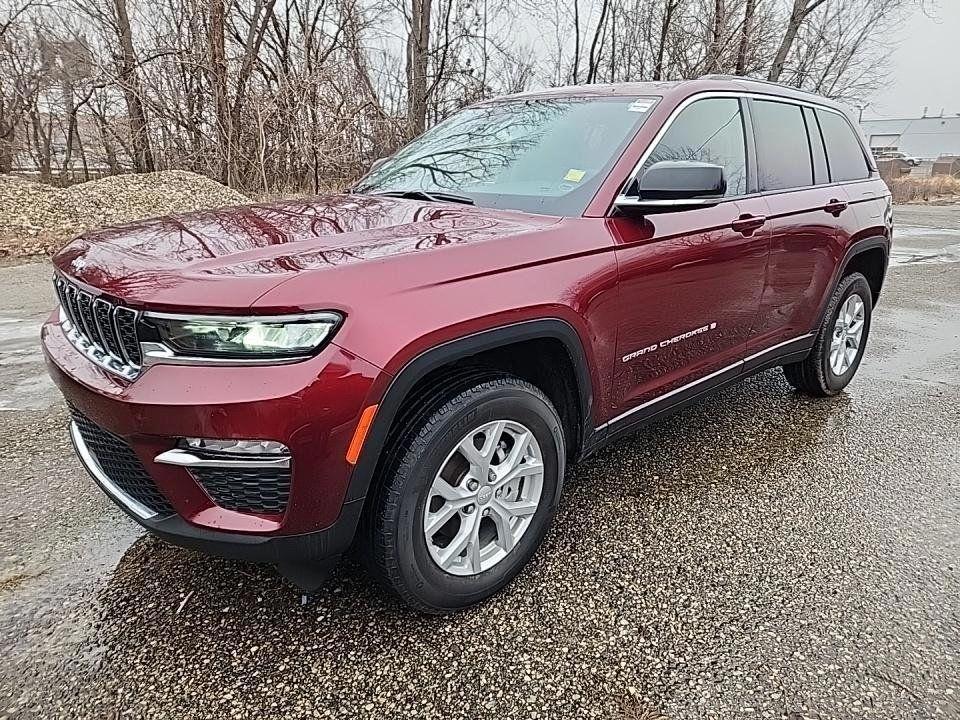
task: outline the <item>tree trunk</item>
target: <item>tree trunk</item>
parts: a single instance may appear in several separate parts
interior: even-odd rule
[[[128,111],[131,136],[131,146],[135,170],[142,172],[152,172],[155,168],[154,160],[151,148],[148,124],[141,94],[137,70],[137,60],[133,45],[131,27],[127,7],[126,0],[114,0],[116,28],[120,48],[119,63],[119,78]]]
[[[586,83],[592,83],[596,82],[600,59],[597,55],[598,44],[600,44],[601,37],[604,32],[609,4],[608,0],[603,0],[601,6],[601,10],[598,22],[590,48],[588,59],[588,73]]]
[[[431,0],[411,0],[411,13],[407,44],[406,71],[408,88],[407,117],[407,129],[410,138],[420,134],[425,130],[427,105],[427,78],[431,8]]]
[[[672,19],[678,0],[667,0],[663,13],[660,40],[657,52],[657,56],[652,80],[658,81],[663,79],[663,68],[666,45]]]
[[[231,141],[233,145],[230,152],[232,163],[229,186],[239,180],[241,173],[237,163],[240,157],[239,139],[242,113],[246,97],[248,83],[255,67],[266,29],[271,18],[276,0],[267,0],[264,5],[261,0],[256,0],[244,44],[244,50],[237,76],[234,98],[230,113]]]
[[[225,17],[224,0],[210,0],[209,13],[209,73],[217,126],[218,144],[220,152],[220,166],[218,174],[221,182],[231,186],[233,161],[232,154],[232,139],[233,131],[227,94],[225,48]]]
[[[8,173],[12,171],[15,152],[15,125],[7,128],[0,122],[0,173]]]
[[[99,112],[94,112],[94,116],[102,144],[104,149],[106,162],[111,175],[119,174],[120,170],[115,149],[107,128],[105,117]]]
[[[713,23],[711,31],[711,37],[705,64],[705,73],[715,73],[719,71],[719,61],[722,45],[722,41],[721,37],[723,29],[724,15],[724,4],[723,0],[714,0],[714,6]]]
[[[741,29],[741,35],[738,50],[735,74],[741,76],[746,75],[747,58],[749,47],[749,41],[751,36],[756,5],[756,0],[746,0],[743,23]]]
[[[823,4],[826,0],[794,0],[793,6],[787,27],[771,66],[767,79],[775,82],[779,80],[784,68],[786,60],[801,27],[805,19],[818,7]]]
[[[62,79],[61,87],[64,111],[67,121],[64,155],[61,168],[61,180],[63,185],[67,185],[72,177],[72,165],[75,140],[78,136],[77,131],[77,109],[74,99],[74,92],[73,83],[66,73]]]

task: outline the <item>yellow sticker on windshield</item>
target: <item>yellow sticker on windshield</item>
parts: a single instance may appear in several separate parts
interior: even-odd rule
[[[585,171],[577,169],[568,170],[563,179],[568,181],[575,182],[580,182],[584,177],[586,173]]]

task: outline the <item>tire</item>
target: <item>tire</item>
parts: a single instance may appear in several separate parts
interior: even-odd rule
[[[872,316],[872,292],[866,279],[861,273],[853,273],[842,278],[828,304],[813,347],[809,355],[802,361],[783,366],[784,373],[788,382],[796,389],[806,394],[817,397],[834,396],[843,390],[853,378],[861,362],[869,334]],[[847,311],[856,306],[856,300],[851,300],[855,295],[862,304],[861,332],[854,353],[850,354],[838,364],[839,356],[832,355],[835,334],[840,333],[838,319],[842,311]],[[849,349],[851,340],[844,338],[842,343]],[[856,322],[850,324],[850,329],[856,331]]]
[[[407,419],[409,424],[395,435],[366,523],[365,563],[374,576],[420,612],[441,614],[472,606],[490,597],[511,581],[530,560],[551,524],[561,492],[565,462],[565,445],[560,417],[541,390],[511,375],[481,377],[471,376],[428,409]],[[490,463],[486,484],[479,483],[484,461]],[[465,448],[468,436],[476,453],[470,453],[475,463],[468,460]],[[450,517],[428,534],[425,517],[433,524]],[[516,478],[506,484],[509,467],[516,467]],[[456,552],[467,537],[462,553]]]

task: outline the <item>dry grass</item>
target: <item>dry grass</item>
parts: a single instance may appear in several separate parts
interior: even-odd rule
[[[913,177],[907,176],[886,181],[892,192],[894,203],[924,202],[940,200],[960,201],[960,178],[944,175],[928,177]]]

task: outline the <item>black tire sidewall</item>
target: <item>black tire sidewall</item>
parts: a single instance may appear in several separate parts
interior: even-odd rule
[[[849,384],[858,369],[864,354],[872,322],[872,294],[868,283],[862,275],[856,274],[846,279],[839,289],[834,306],[821,331],[821,351],[820,355],[821,373],[825,387],[832,393],[838,393]],[[854,294],[859,295],[864,305],[864,326],[857,354],[848,369],[841,375],[835,374],[830,366],[830,346],[834,327],[839,314],[848,298]]]
[[[412,466],[397,515],[397,563],[405,586],[425,605],[440,611],[473,605],[499,590],[519,572],[535,552],[551,522],[561,493],[565,461],[563,437],[559,419],[552,407],[535,394],[521,387],[491,389],[475,402],[444,419],[428,439],[426,449]],[[544,477],[540,505],[525,533],[513,551],[495,566],[475,576],[455,576],[440,569],[430,556],[422,529],[424,511],[429,488],[441,465],[458,442],[472,429],[499,418],[514,420],[528,427],[536,437],[543,455]]]

